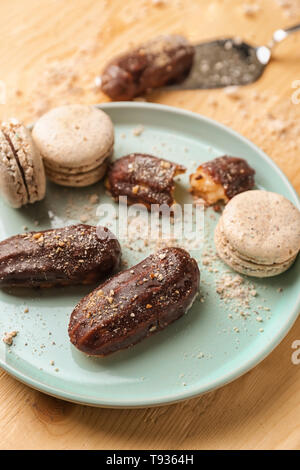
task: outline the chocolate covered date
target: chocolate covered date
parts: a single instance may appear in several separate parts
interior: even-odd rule
[[[148,42],[129,52],[117,57],[108,64],[104,70],[101,79],[101,85],[102,91],[112,99],[117,101],[126,100],[130,100],[150,89],[160,87],[170,82],[178,82],[184,78],[189,71],[193,63],[194,49],[183,36],[176,35],[162,35]]]
[[[162,249],[147,258],[135,266],[114,276],[93,291],[78,303],[71,315],[69,326],[69,334],[71,342],[80,350],[89,355],[104,356],[120,349],[130,347],[145,338],[162,329],[183,315],[193,303],[198,291],[200,275],[197,263],[184,249],[171,247]]]
[[[185,168],[169,161],[152,156],[152,155],[133,153],[117,160],[109,169],[106,182],[106,186],[115,200],[120,196],[127,196],[127,200],[129,204],[138,203],[143,204],[149,209],[151,204],[166,205],[171,206],[174,202],[173,194],[175,186],[174,181],[174,177],[185,172]]]
[[[209,206],[222,200],[226,203],[237,194],[252,189],[255,183],[254,178],[255,172],[244,159],[225,155],[214,159],[203,164],[198,167],[195,173],[190,176],[191,191],[193,195],[204,199]]]
[[[20,235],[13,236],[0,243],[0,286],[49,287],[60,285],[87,284],[95,282],[112,272],[119,264],[121,253],[119,242],[112,233],[105,227],[97,227],[80,224],[57,229],[53,229],[37,232],[30,232]]]

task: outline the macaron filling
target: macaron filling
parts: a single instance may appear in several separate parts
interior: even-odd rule
[[[26,202],[30,200],[30,197],[27,184],[24,170],[20,162],[17,150],[15,148],[9,135],[3,130],[2,129],[3,135],[4,135],[6,139],[8,144],[10,147],[15,159],[16,163],[21,174],[26,192],[27,196],[27,200]]]
[[[0,137],[1,175],[0,173],[1,181],[1,186],[2,192],[4,196],[12,206],[17,208],[28,202],[28,197],[25,186],[24,180],[21,173],[20,169],[11,147],[8,142],[2,131],[0,129]]]
[[[108,159],[103,162],[97,167],[92,170],[82,173],[66,173],[53,170],[49,168],[46,168],[46,172],[49,179],[55,183],[65,186],[75,186],[81,187],[93,184],[103,178],[106,172],[108,164]]]
[[[46,169],[52,172],[56,172],[60,174],[70,175],[71,174],[77,175],[86,173],[92,171],[96,169],[104,163],[105,163],[108,158],[112,155],[113,149],[113,144],[106,153],[102,154],[94,160],[93,164],[87,165],[83,165],[74,167],[70,167],[63,165],[57,164],[53,164],[53,162],[49,161],[42,155],[42,157],[44,160],[44,164]]]
[[[24,186],[23,190],[25,195],[22,204],[33,203],[43,198],[45,194],[45,185],[46,185],[44,169],[41,157],[33,141],[29,130],[18,121],[12,118],[10,121],[2,123],[1,128],[2,133],[10,149],[15,161]]]

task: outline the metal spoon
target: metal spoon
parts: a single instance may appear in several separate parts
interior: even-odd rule
[[[165,89],[172,89],[176,90],[187,89],[205,89],[246,85],[255,82],[261,76],[270,60],[274,46],[283,40],[289,35],[300,30],[300,23],[289,28],[284,29],[280,29],[274,32],[273,37],[269,44],[265,46],[254,47],[238,39],[227,38],[199,44],[195,46],[195,53],[193,65],[187,77],[182,82],[166,86]]]

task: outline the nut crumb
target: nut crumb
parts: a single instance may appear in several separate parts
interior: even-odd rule
[[[132,192],[133,194],[137,194],[139,190],[139,185],[137,185],[132,188]]]
[[[89,201],[92,204],[97,204],[99,201],[99,196],[96,194],[92,194],[91,196],[90,194]]]
[[[15,331],[13,331],[6,333],[5,334],[3,338],[3,342],[9,346],[13,344],[13,338],[17,336],[18,332],[18,331],[13,330]]]
[[[134,136],[140,136],[144,131],[144,126],[140,125],[138,126],[135,128],[134,128],[132,132]]]
[[[247,16],[252,17],[256,15],[260,10],[260,6],[257,4],[244,3],[242,6],[242,10],[244,15]]]
[[[237,86],[228,86],[224,88],[224,93],[229,97],[233,99],[237,99],[241,97],[240,96],[238,92],[239,91],[239,87]]]
[[[86,223],[89,219],[88,215],[84,214],[81,214],[80,216],[80,220],[82,223]]]

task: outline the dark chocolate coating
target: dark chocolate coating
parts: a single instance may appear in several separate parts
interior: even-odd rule
[[[226,196],[230,199],[242,192],[253,189],[255,182],[254,178],[255,172],[244,159],[225,155],[221,157],[216,158],[201,165],[201,168],[211,176],[215,183],[219,183],[223,186]]]
[[[105,275],[111,273],[120,263],[121,250],[118,240],[106,227],[98,227],[79,224],[58,229],[54,229],[37,232],[30,232],[8,238],[0,243],[0,286],[10,287],[14,286],[31,287],[49,287],[61,285],[88,284],[98,281]]]
[[[125,54],[118,56],[107,65],[102,74],[102,91],[115,101],[130,100],[150,89],[161,87],[168,83],[183,80],[192,66],[194,54],[194,49],[183,36],[176,35],[162,35]]]
[[[129,347],[133,345],[157,331],[161,330],[184,314],[191,305],[198,291],[200,275],[197,263],[184,249],[171,247],[159,250],[135,266],[116,275],[98,287],[78,303],[71,315],[69,326],[69,334],[71,342],[80,350],[89,355],[105,356],[115,351]]]
[[[128,196],[128,204],[137,203],[143,204],[148,208],[153,204],[165,204],[169,206],[173,205],[174,176],[185,172],[185,168],[181,166],[163,159],[158,158],[151,155],[134,153],[118,159],[110,168],[107,177],[107,187],[112,195],[116,200],[120,196]]]

